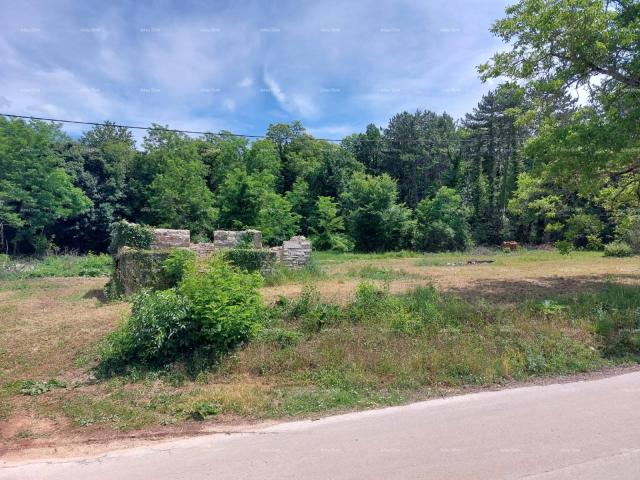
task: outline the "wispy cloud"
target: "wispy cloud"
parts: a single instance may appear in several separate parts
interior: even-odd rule
[[[458,118],[471,109],[490,85],[481,85],[474,68],[501,45],[487,30],[493,21],[501,15],[507,1],[457,0],[447,3],[381,0],[299,2],[282,0],[277,7],[259,0],[216,2],[216,8],[198,0],[164,1],[160,9],[158,3],[115,1],[99,5],[75,0],[17,2],[0,0],[0,108],[19,114],[45,115],[87,120],[109,119],[132,124],[164,123],[177,127],[211,130],[226,129],[249,134],[263,133],[269,123],[300,119],[311,131],[323,136],[340,136],[363,129],[367,123],[384,124],[396,112],[418,108],[447,111]]]

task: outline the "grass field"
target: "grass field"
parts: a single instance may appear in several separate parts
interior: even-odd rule
[[[99,344],[127,316],[130,307],[126,302],[105,303],[102,293],[106,278],[12,278],[0,281],[0,444],[17,446],[73,439],[113,437],[130,430],[155,431],[191,425],[202,419],[224,424],[247,420],[299,416],[400,403],[453,391],[468,385],[497,384],[536,376],[580,372],[637,361],[640,323],[640,258],[604,258],[601,254],[585,252],[562,256],[553,251],[526,251],[509,254],[483,251],[470,254],[419,254],[404,252],[382,255],[314,254],[314,266],[303,271],[277,274],[262,290],[266,302],[277,303],[258,337],[214,368],[191,376],[182,366],[152,372],[132,370],[127,376],[96,380],[92,371],[99,359]],[[474,260],[493,260],[493,263],[468,264]],[[295,300],[277,301],[281,295]]]

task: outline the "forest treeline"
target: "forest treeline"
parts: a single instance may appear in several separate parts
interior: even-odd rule
[[[505,17],[494,24],[492,31],[510,45],[478,69],[483,80],[498,78],[503,82],[481,98],[475,109],[460,119],[426,110],[397,113],[384,128],[370,123],[364,132],[347,136],[339,144],[313,138],[299,122],[269,125],[264,139],[252,140],[224,132],[193,137],[153,124],[139,146],[128,129],[107,122],[72,140],[58,124],[0,117],[0,243],[4,252],[15,253],[42,252],[52,248],[105,252],[111,224],[120,218],[165,228],[190,228],[194,240],[209,240],[214,229],[260,228],[267,244],[277,244],[297,233],[311,237],[317,249],[380,251],[412,248],[425,251],[460,250],[472,245],[495,245],[507,239],[528,243],[555,243],[564,248],[598,249],[616,239],[629,239],[640,227],[640,5],[634,0],[523,0],[507,9]],[[576,88],[587,98],[577,101]]]

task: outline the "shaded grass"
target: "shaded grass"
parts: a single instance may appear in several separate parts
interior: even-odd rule
[[[69,255],[51,255],[40,258],[32,257],[16,257],[9,259],[5,258],[0,264],[0,280],[11,280],[48,277],[71,277],[80,276],[93,277],[110,276],[112,268],[112,260],[110,256],[105,254],[94,255],[90,254],[85,256]]]

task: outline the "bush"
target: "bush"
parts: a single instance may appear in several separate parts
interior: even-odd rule
[[[633,256],[634,252],[630,245],[625,242],[616,241],[609,244],[605,245],[604,250],[604,256],[611,257],[626,257]]]
[[[173,285],[177,285],[181,280],[188,265],[195,263],[196,259],[195,253],[190,250],[182,249],[173,249],[162,263],[162,270],[167,280]]]
[[[255,273],[245,273],[227,263],[219,255],[209,259],[202,265],[189,265],[178,288],[179,293],[187,299],[190,305],[192,319],[196,323],[198,331],[198,347],[203,347],[214,352],[225,352],[251,337],[257,330],[262,314],[261,298],[258,289],[261,285],[262,277]]]
[[[577,248],[582,249],[587,248],[596,250],[601,248],[602,242],[601,238],[604,228],[604,224],[596,215],[581,213],[578,213],[567,220],[567,230],[565,234],[565,239],[573,244]]]
[[[640,253],[640,215],[632,215],[623,219],[617,229],[618,231],[619,238],[630,246],[635,253]]]
[[[567,240],[560,240],[555,243],[555,246],[562,255],[569,255],[574,249],[574,245],[571,241]]]
[[[131,316],[121,328],[112,333],[108,339],[103,355],[102,369],[105,373],[120,370],[130,363],[136,363],[148,365],[164,364],[172,361],[190,350],[196,341],[197,331],[190,317],[188,301],[173,290],[157,291],[145,290],[134,296]]]
[[[246,272],[261,272],[270,271],[274,268],[275,262],[275,256],[271,251],[264,249],[263,250],[251,248],[234,248],[223,252],[224,259],[233,265]]]
[[[154,237],[153,229],[148,226],[140,224],[130,223],[124,220],[111,224],[111,242],[109,248],[109,253],[116,254],[121,247],[125,246],[142,249],[149,249]]]
[[[144,290],[134,297],[131,316],[125,324],[109,336],[105,346],[99,371],[106,375],[124,370],[128,364],[139,364],[149,366],[160,366],[182,359],[205,366],[255,333],[262,317],[261,299],[258,291],[261,281],[260,275],[244,273],[226,263],[219,257],[214,257],[202,264],[191,261],[178,262],[180,255],[175,254],[172,265],[181,265],[181,279],[177,288],[160,291]]]

